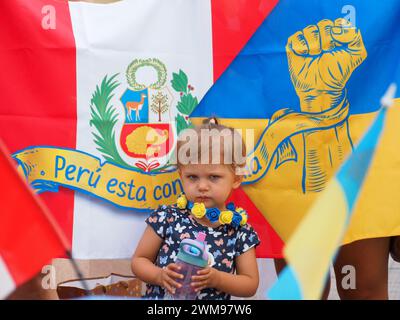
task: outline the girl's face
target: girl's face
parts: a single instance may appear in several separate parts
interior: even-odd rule
[[[187,199],[193,202],[203,202],[207,208],[216,207],[221,210],[225,210],[225,203],[233,189],[239,188],[242,178],[241,176],[236,176],[233,171],[228,165],[220,164],[188,164],[179,167],[178,171],[180,175],[184,191]]]

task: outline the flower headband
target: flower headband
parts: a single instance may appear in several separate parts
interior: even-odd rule
[[[246,211],[242,208],[236,208],[234,204],[231,202],[227,204],[227,210],[222,211],[217,208],[206,208],[204,203],[194,203],[187,200],[186,196],[182,193],[177,200],[177,207],[180,209],[189,209],[193,215],[197,218],[202,218],[205,216],[209,219],[211,223],[218,221],[222,224],[230,224],[235,227],[242,226],[246,224],[248,219],[248,215]]]

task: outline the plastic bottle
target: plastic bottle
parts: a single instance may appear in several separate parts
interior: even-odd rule
[[[205,268],[208,263],[208,255],[207,244],[205,240],[206,234],[202,232],[199,232],[195,240],[191,239],[185,239],[181,242],[176,262],[181,268],[179,272],[184,275],[184,279],[177,279],[176,281],[180,283],[182,287],[176,289],[175,293],[172,298],[182,300],[193,300],[196,298],[197,294],[191,285],[192,281],[192,276],[196,275],[198,270]]]

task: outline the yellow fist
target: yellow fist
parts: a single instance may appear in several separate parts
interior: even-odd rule
[[[345,98],[345,86],[352,73],[367,57],[367,53],[359,30],[352,26],[347,20],[340,18],[333,23],[331,20],[322,20],[315,25],[311,25],[296,33],[289,37],[286,48],[291,79],[297,94],[299,96],[301,109],[304,112],[320,112],[336,106]]]
[[[196,218],[200,218],[204,217],[204,216],[206,212],[206,208],[204,204],[205,203],[195,203],[192,208],[191,211],[191,212]]]

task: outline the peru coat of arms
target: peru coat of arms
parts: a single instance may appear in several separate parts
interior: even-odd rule
[[[127,87],[117,102],[114,98],[115,89],[122,84],[116,80],[117,74],[110,77],[106,75],[93,93],[91,101],[91,116],[90,125],[96,129],[92,131],[97,149],[107,161],[128,168],[145,172],[156,172],[167,170],[170,165],[169,160],[175,144],[177,135],[184,129],[192,126],[189,116],[198,104],[198,100],[193,94],[194,88],[189,82],[186,73],[181,70],[172,74],[171,79],[168,83],[168,71],[166,65],[158,59],[154,58],[147,59],[134,59],[126,69],[126,81]],[[119,137],[119,145],[116,141],[116,124],[123,118],[123,122]],[[139,73],[141,81],[137,79]],[[123,115],[116,110],[123,111]]]

